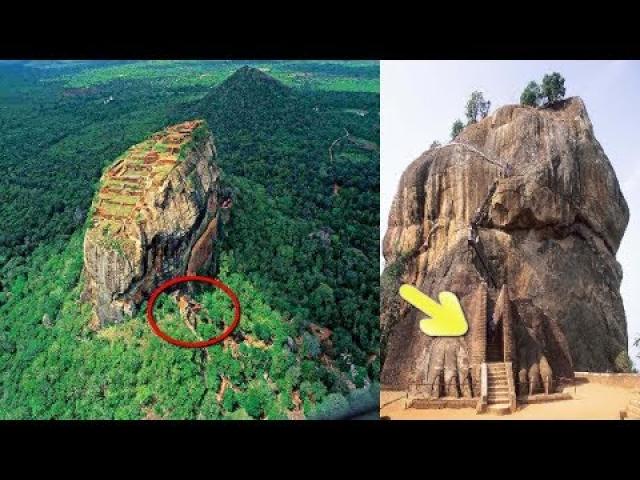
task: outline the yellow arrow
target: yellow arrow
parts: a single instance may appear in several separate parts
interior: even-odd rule
[[[436,302],[427,295],[411,285],[403,284],[400,288],[399,293],[402,298],[426,314],[431,318],[420,320],[420,329],[426,334],[430,336],[445,336],[452,337],[465,335],[468,330],[468,325],[461,307],[455,294],[446,291],[442,292],[438,296],[440,303]]]

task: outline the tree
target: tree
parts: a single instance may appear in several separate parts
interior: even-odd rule
[[[346,417],[349,411],[349,402],[344,396],[338,393],[331,393],[321,402],[313,407],[307,417],[308,419],[319,420],[326,420]]]
[[[540,86],[534,81],[530,81],[522,93],[520,98],[520,102],[522,105],[533,106],[538,106],[541,100],[542,94]]]
[[[458,119],[453,123],[451,131],[451,139],[454,140],[464,128],[464,124],[463,123],[460,119]]]
[[[248,415],[254,418],[260,418],[264,415],[264,410],[275,397],[268,384],[262,379],[252,380],[247,389],[243,394],[239,395],[239,403],[241,408],[245,410]]]
[[[542,97],[546,98],[546,103],[551,104],[563,98],[566,91],[564,84],[565,79],[557,72],[553,72],[551,75],[547,74],[543,77],[541,91],[542,89]]]
[[[430,146],[430,149],[436,148],[441,146],[441,142],[437,141],[439,140],[434,140]]]
[[[466,105],[466,111],[465,113],[469,124],[474,123],[481,119],[485,118],[488,114],[490,108],[491,102],[484,99],[483,93],[479,91],[473,91],[471,96]]]
[[[321,347],[320,343],[316,337],[307,332],[305,332],[303,336],[303,349],[304,355],[308,357],[314,359],[320,355],[321,351]]]
[[[615,359],[614,364],[616,371],[620,373],[628,373],[633,372],[633,367],[634,369],[633,363],[631,359],[626,351],[621,351]]]
[[[314,311],[315,317],[322,321],[321,323],[329,322],[332,318],[335,306],[335,298],[333,289],[325,283],[321,283],[310,295],[310,305]]]

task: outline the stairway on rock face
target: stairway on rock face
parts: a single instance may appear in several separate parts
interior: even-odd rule
[[[507,368],[504,362],[487,363],[488,383],[487,412],[502,415],[510,413],[510,401],[509,382],[507,376]]]

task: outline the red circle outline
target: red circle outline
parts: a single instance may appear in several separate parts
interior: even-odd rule
[[[239,324],[241,313],[241,309],[239,301],[234,292],[226,285],[219,280],[211,277],[201,276],[178,276],[163,283],[152,292],[147,305],[147,320],[152,329],[155,334],[170,344],[184,348],[205,348],[216,344],[222,341],[230,335]],[[190,282],[191,281],[196,281],[210,284],[224,291],[231,300],[234,307],[234,318],[232,323],[219,335],[210,339],[196,342],[189,342],[176,339],[163,332],[158,326],[153,315],[153,309],[158,296],[170,287],[180,283]]]

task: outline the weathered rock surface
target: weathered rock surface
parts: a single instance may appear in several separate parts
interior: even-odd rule
[[[594,135],[585,106],[580,98],[571,98],[544,109],[514,105],[502,107],[492,115],[464,129],[452,144],[429,149],[404,171],[393,205],[383,247],[388,271],[396,277],[383,292],[381,315],[384,362],[381,383],[403,389],[424,377],[431,339],[419,331],[418,320],[424,316],[398,298],[396,284],[409,283],[433,296],[445,289],[457,293],[471,326],[468,334],[454,345],[440,346],[446,362],[455,363],[450,357],[460,358],[462,369],[485,334],[485,327],[476,326],[492,316],[501,286],[505,285],[512,309],[508,314],[514,330],[514,371],[547,372],[547,360],[555,378],[572,376],[574,370],[599,371],[615,370],[615,358],[627,349],[626,321],[619,288],[623,272],[615,256],[630,215],[611,164]],[[468,243],[469,224],[483,204],[484,212],[480,217],[477,246],[485,256],[487,265]],[[506,303],[501,300],[497,314],[505,317]],[[486,308],[478,289],[487,291]],[[459,342],[466,353],[460,353]]]
[[[203,121],[192,121],[170,127],[128,150],[106,171],[101,180],[101,187],[94,201],[92,223],[86,234],[84,244],[84,268],[85,288],[82,299],[92,303],[99,325],[122,321],[126,316],[134,313],[155,287],[170,278],[186,274],[205,274],[209,271],[217,232],[218,212],[218,168],[214,162],[215,152],[212,135]]]

